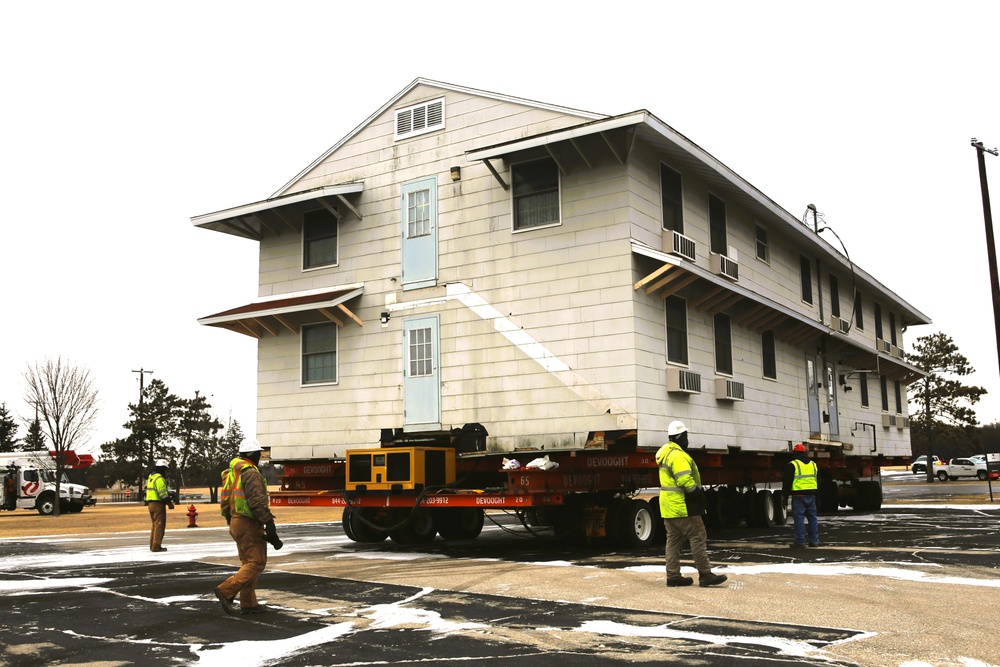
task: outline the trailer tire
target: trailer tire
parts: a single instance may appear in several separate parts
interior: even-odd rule
[[[361,507],[356,509],[346,508],[343,521],[345,533],[352,540],[359,543],[378,543],[383,541],[389,536],[388,532],[368,524],[376,523],[374,515],[378,513],[378,508]]]
[[[744,512],[742,495],[739,491],[732,487],[722,487],[718,494],[718,501],[716,505],[717,513],[718,526],[722,528],[734,528],[739,526],[742,520]]]
[[[666,529],[662,517],[660,509],[659,497],[657,496],[648,500],[650,514],[653,520],[654,529],[653,544],[665,544],[666,536]]]
[[[820,482],[819,491],[819,510],[826,513],[835,513],[839,506],[839,490],[837,482],[833,480],[824,480]]]
[[[393,525],[404,522],[402,526],[390,532],[388,537],[397,543],[407,545],[426,544],[433,540],[437,532],[434,523],[434,513],[424,507],[418,507],[411,510],[405,509],[394,514],[390,519]]]
[[[49,516],[54,514],[56,506],[55,503],[55,496],[53,492],[49,491],[41,494],[37,497],[35,507],[39,514],[45,516]]]
[[[858,501],[855,505],[855,510],[868,512],[877,511],[881,508],[882,500],[882,491],[880,483],[875,481],[862,481],[857,484]]]
[[[706,513],[703,520],[707,528],[717,528],[721,525],[718,518],[719,514],[718,506],[720,493],[715,489],[711,489],[706,492]]]
[[[635,548],[649,546],[653,542],[655,534],[655,524],[650,508],[649,503],[638,499],[623,502],[614,515],[614,531],[617,536],[619,543],[626,547]]]
[[[772,503],[774,510],[774,517],[775,525],[782,526],[787,523],[786,499],[782,491],[775,490],[771,492],[772,496]]]
[[[775,514],[774,499],[770,490],[759,490],[752,494],[752,502],[750,508],[750,524],[755,527],[769,529],[775,525]]]
[[[481,533],[484,523],[484,512],[482,508],[468,507],[460,507],[435,510],[437,514],[435,521],[439,535],[446,540],[473,540]]]

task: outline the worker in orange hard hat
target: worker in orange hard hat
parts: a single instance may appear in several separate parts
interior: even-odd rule
[[[808,547],[819,547],[819,529],[817,513],[818,487],[818,466],[810,457],[806,446],[800,443],[793,446],[793,458],[785,469],[783,479],[783,493],[785,498],[790,498],[794,525],[794,542],[791,548],[803,548],[807,545],[806,522],[808,522]]]

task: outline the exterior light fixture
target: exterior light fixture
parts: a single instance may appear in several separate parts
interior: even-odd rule
[[[389,322],[390,316],[389,312],[384,311],[380,313],[380,322],[383,327],[387,327]]]
[[[450,168],[450,174],[452,181],[458,182],[457,181],[461,180],[461,166],[454,166]]]

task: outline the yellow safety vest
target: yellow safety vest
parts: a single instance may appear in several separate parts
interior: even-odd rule
[[[697,466],[689,455],[676,443],[671,441],[657,451],[655,458],[659,466],[660,491],[659,498],[661,518],[679,518],[688,516],[687,508],[685,500],[686,489],[693,489],[701,484],[700,475]]]
[[[230,467],[222,472],[222,480],[223,484],[220,501],[220,512],[225,514],[222,508],[228,505],[232,512],[251,518],[256,518],[246,499],[242,478],[242,472],[248,468],[258,470],[253,463],[241,457],[236,457],[230,461]]]
[[[818,467],[815,462],[811,461],[805,462],[793,458],[792,462],[795,472],[792,483],[792,492],[801,491],[814,490],[818,489]]]
[[[145,502],[162,502],[168,497],[168,488],[165,478],[159,473],[155,472],[150,474],[147,480]]]

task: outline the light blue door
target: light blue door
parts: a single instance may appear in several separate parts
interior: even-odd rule
[[[819,404],[820,376],[816,355],[806,355],[806,373],[807,397],[810,437],[816,438],[820,437],[820,432],[821,426]]]
[[[432,286],[437,283],[438,261],[438,234],[437,187],[436,176],[405,183],[402,187],[401,216],[402,226],[402,285],[404,290]]]
[[[403,367],[404,431],[437,429],[441,427],[440,401],[439,346],[439,322],[438,315],[405,319],[403,326]]]

